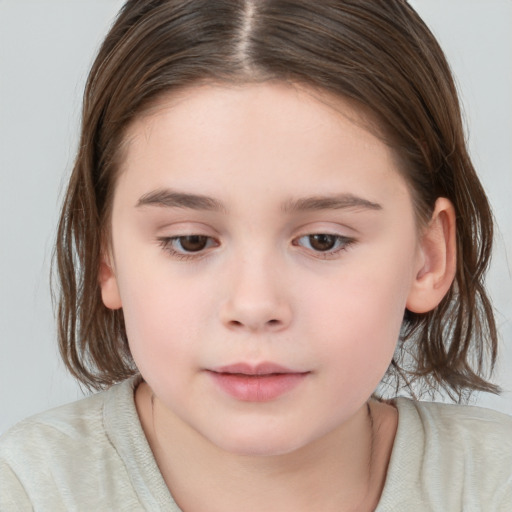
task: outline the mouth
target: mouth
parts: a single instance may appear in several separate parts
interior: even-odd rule
[[[248,363],[238,363],[213,369],[213,371],[217,373],[236,374],[251,376],[261,376],[279,374],[305,373],[296,371],[271,362],[264,362],[256,365],[252,365]]]
[[[302,383],[310,372],[298,371],[272,363],[265,362],[257,365],[253,365],[246,363],[241,363],[220,367],[207,371],[213,380],[222,392],[238,400],[248,402],[266,402],[274,400],[290,392]]]

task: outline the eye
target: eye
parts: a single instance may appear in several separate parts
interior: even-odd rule
[[[203,250],[207,247],[209,239],[208,237],[201,235],[188,235],[184,236],[178,237],[173,240],[178,247],[185,252],[197,252]]]
[[[162,247],[172,255],[179,256],[184,258],[189,257],[193,257],[195,253],[200,253],[205,250],[218,245],[218,244],[213,238],[203,235],[194,235],[186,235],[174,237],[163,237],[158,239]]]
[[[318,253],[335,254],[340,251],[345,249],[353,243],[355,243],[353,239],[339,235],[321,233],[317,234],[312,234],[303,236],[295,240],[292,244],[300,246]]]

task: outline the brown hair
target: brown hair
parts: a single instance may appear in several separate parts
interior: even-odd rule
[[[447,197],[454,205],[457,216],[457,273],[450,291],[437,308],[426,314],[405,313],[402,335],[389,373],[398,385],[424,382],[428,389],[444,388],[453,398],[461,399],[468,390],[498,391],[497,387],[484,380],[487,361],[493,368],[497,351],[497,334],[491,305],[483,286],[483,277],[489,261],[493,234],[492,215],[485,195],[466,150],[458,98],[449,67],[435,37],[405,0],[206,0],[130,0],[125,4],[107,36],[91,69],[85,93],[80,147],[63,206],[58,231],[56,259],[60,291],[58,314],[60,351],[70,371],[86,386],[100,389],[136,373],[128,346],[122,311],[111,311],[102,304],[98,281],[102,237],[108,232],[109,214],[123,136],[128,126],[140,113],[163,94],[206,80],[241,83],[269,80],[284,80],[308,85],[348,99],[372,114],[387,143],[395,149],[415,200],[418,219],[427,222],[437,197]]]

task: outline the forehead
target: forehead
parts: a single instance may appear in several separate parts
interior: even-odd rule
[[[133,122],[126,134],[120,178],[137,182],[141,189],[150,182],[155,186],[186,186],[210,189],[204,192],[225,194],[227,183],[233,188],[242,180],[247,184],[264,181],[270,186],[286,186],[290,195],[304,193],[300,186],[315,187],[315,193],[325,194],[341,177],[348,192],[357,193],[363,182],[373,182],[377,188],[390,180],[402,181],[398,172],[394,153],[369,127],[368,117],[348,101],[304,86],[279,82],[236,86],[217,84],[201,85],[163,96]]]
[[[162,123],[171,114],[176,124],[180,123],[184,130],[192,128],[198,135],[204,125],[216,123],[227,122],[233,127],[280,120],[286,124],[287,132],[305,125],[310,129],[316,124],[325,126],[327,122],[339,126],[343,124],[350,124],[369,140],[368,135],[372,135],[380,143],[383,139],[377,118],[367,107],[347,98],[343,98],[323,90],[295,82],[269,81],[260,83],[243,83],[238,85],[212,82],[178,89],[158,96],[138,114],[127,130],[124,142],[128,148],[142,132]],[[273,128],[277,129],[282,123],[276,123]]]

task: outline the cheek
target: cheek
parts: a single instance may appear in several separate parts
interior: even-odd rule
[[[130,265],[135,271],[120,273],[130,278],[120,281],[120,291],[123,304],[123,312],[130,349],[135,362],[142,375],[171,376],[189,360],[196,346],[196,340],[200,339],[199,330],[206,320],[208,313],[200,296],[205,293],[192,283],[187,286],[180,285],[180,281],[172,276],[167,268],[154,265]]]
[[[368,369],[375,362],[378,366],[383,359],[389,359],[393,353],[399,334],[403,316],[405,298],[390,299],[389,288],[386,293],[380,293],[373,281],[365,284],[367,289],[354,292],[321,309],[319,313],[318,324],[327,335],[333,351],[341,358],[350,357],[356,370],[362,366]],[[389,362],[383,362],[386,367]]]
[[[400,333],[410,282],[407,276],[407,265],[379,266],[374,267],[361,261],[361,267],[345,274],[336,280],[337,286],[331,284],[327,293],[312,298],[316,306],[309,305],[316,310],[316,315],[310,317],[310,329],[321,328],[326,343],[323,364],[332,368],[335,373],[332,377],[338,383],[354,390],[360,389],[365,390],[371,394],[384,375],[392,359]]]

